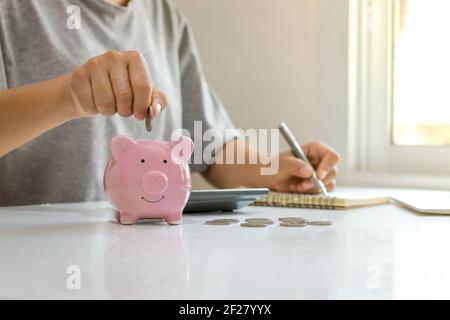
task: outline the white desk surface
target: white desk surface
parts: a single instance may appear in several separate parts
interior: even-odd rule
[[[133,299],[341,299],[349,298],[366,299],[450,298],[450,216],[423,216],[393,205],[388,205],[345,211],[330,211],[306,209],[248,207],[237,213],[225,213],[185,215],[182,226],[168,226],[163,223],[122,226],[114,222],[113,211],[107,202],[0,208],[0,298]],[[227,226],[212,226],[203,224],[206,220],[216,217],[267,217],[275,219],[283,216],[299,216],[311,219],[329,219],[335,223],[332,227],[285,228],[274,225],[266,229],[241,228],[237,225]],[[69,290],[66,285],[67,269],[71,265],[79,265],[81,272],[81,290]]]

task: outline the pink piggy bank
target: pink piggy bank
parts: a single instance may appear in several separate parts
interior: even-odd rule
[[[104,189],[109,200],[116,208],[116,219],[122,224],[135,224],[139,219],[156,218],[161,218],[171,225],[181,224],[182,219],[182,212],[188,200],[191,190],[191,178],[188,163],[194,149],[194,145],[191,139],[183,136],[177,141],[168,142],[143,140],[134,141],[124,136],[115,136],[111,142],[112,157],[109,161],[104,174]]]

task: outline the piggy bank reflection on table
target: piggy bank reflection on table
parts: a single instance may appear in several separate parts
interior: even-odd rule
[[[180,227],[173,227],[150,223],[144,228],[120,228],[114,229],[98,256],[101,257],[104,268],[98,278],[99,284],[96,288],[104,288],[107,299],[157,299],[161,300],[168,299],[187,299],[189,292],[189,274],[190,262],[186,244]]]
[[[190,138],[182,136],[176,141],[171,142],[143,140],[135,141],[125,136],[115,136],[111,142],[111,150],[112,156],[107,165],[104,175],[104,189],[109,200],[116,208],[116,219],[122,224],[133,224],[141,219],[158,218],[163,219],[171,225],[181,224],[182,219],[182,212],[188,200],[191,190],[191,178],[188,163],[194,149],[194,144]]]

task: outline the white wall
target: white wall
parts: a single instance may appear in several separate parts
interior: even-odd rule
[[[319,120],[319,38],[318,11],[319,5],[317,0],[172,0],[189,21],[194,31],[208,81],[221,98],[237,126],[245,129],[250,127],[263,128],[276,128],[280,121],[286,121],[297,136],[304,142],[319,139]],[[196,178],[194,187],[204,187]]]

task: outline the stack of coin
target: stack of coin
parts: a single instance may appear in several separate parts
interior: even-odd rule
[[[332,222],[330,221],[308,221],[307,224],[313,226],[331,226],[332,224]]]
[[[272,219],[266,218],[248,218],[244,220],[249,223],[258,223],[263,224],[270,225],[274,224],[274,221]]]
[[[278,219],[282,222],[280,222],[280,226],[285,227],[305,227],[307,226],[307,222],[305,219],[298,217],[286,217]]]
[[[256,223],[246,222],[245,223],[241,223],[240,225],[241,227],[258,228],[264,228],[268,226],[267,224],[260,223]]]
[[[302,223],[306,223],[307,221],[307,220],[300,217],[283,217],[278,219],[282,222]]]
[[[305,227],[309,225],[314,226],[331,226],[333,223],[330,221],[309,221],[303,218],[299,217],[282,217],[278,219],[281,227]],[[242,227],[246,227],[263,228],[268,226],[274,224],[274,220],[267,218],[247,218],[244,222],[239,225]],[[240,219],[227,219],[221,218],[208,221],[206,221],[206,224],[211,225],[230,225],[235,224],[240,222]]]
[[[307,225],[316,226],[331,226],[333,222],[329,221],[309,221],[305,219],[298,217],[284,217],[278,219],[282,222],[280,222],[280,226],[287,227],[306,227]]]
[[[280,225],[282,227],[306,227],[307,225],[307,223],[299,222],[301,223],[297,222],[281,222]]]
[[[206,221],[206,224],[211,225],[230,225],[236,223],[240,222],[239,221],[238,219],[213,219],[215,220]]]
[[[274,221],[270,219],[266,218],[247,218],[245,221],[245,223],[241,223],[241,227],[266,227],[269,225],[275,224],[274,223]]]

